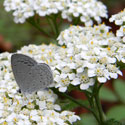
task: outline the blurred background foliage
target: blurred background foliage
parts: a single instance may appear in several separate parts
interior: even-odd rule
[[[10,11],[9,13],[4,10],[3,3],[4,0],[0,0],[0,35],[5,38],[4,39],[5,41],[10,42],[12,43],[13,47],[12,51],[15,51],[21,47],[25,45],[31,44],[35,44],[48,43],[50,42],[50,39],[44,36],[42,36],[42,35],[36,28],[32,27],[29,23],[25,22],[24,24],[18,24],[14,23],[12,14]],[[43,25],[43,29],[44,28],[47,30],[49,30],[49,27],[45,25]],[[45,22],[44,20],[43,23]]]
[[[9,13],[4,10],[3,3],[4,0],[0,0],[0,35],[4,37],[5,41],[11,42],[13,46],[12,51],[15,51],[21,47],[25,45],[32,44],[37,44],[53,42],[50,38],[47,37],[42,35],[39,31],[26,22],[27,23],[22,24],[18,24],[14,23],[12,13],[9,12]],[[108,8],[109,14],[109,18],[111,14],[114,14],[120,11],[124,8],[124,0],[102,0],[102,1]],[[47,30],[49,30],[50,29],[48,25],[46,25],[46,19],[45,21],[42,17],[41,19],[43,24],[42,27],[43,28]]]

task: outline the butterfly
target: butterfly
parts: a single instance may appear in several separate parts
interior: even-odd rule
[[[48,88],[53,82],[53,76],[51,68],[47,64],[43,63],[37,63],[35,60],[28,56],[21,54],[13,54],[11,57],[11,61],[12,71],[14,75],[14,77],[18,85],[21,90],[21,92],[30,94],[31,93],[35,92],[42,89]]]

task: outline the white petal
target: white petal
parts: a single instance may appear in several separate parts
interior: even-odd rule
[[[55,82],[56,80],[57,84],[60,80],[60,76],[58,75],[56,75],[54,79]]]
[[[88,63],[85,65],[89,68],[91,68],[91,69],[96,67],[98,65],[96,64]]]
[[[70,80],[73,80],[75,77],[75,73],[71,73],[73,74],[68,74]]]
[[[74,13],[73,14],[74,17],[78,17],[79,15],[80,14],[76,12]]]
[[[80,82],[78,78],[75,78],[71,83],[72,85],[76,85],[80,84]]]
[[[89,84],[89,85],[93,86],[91,85],[94,85],[95,81],[95,79],[91,78]]]
[[[0,110],[3,110],[4,106],[4,103],[0,103]]]
[[[40,121],[40,116],[36,115],[37,116],[33,116],[32,115],[31,120],[36,121]]]
[[[104,77],[99,77],[97,78],[100,83],[104,83],[108,80]]]
[[[61,92],[65,92],[67,89],[67,87],[60,87],[59,90]]]
[[[67,65],[72,69],[75,69],[76,67],[75,63],[71,63]]]
[[[108,62],[111,63],[115,63],[116,62],[116,58],[112,58],[108,57]]]
[[[54,110],[55,109],[59,111],[61,110],[61,107],[59,105],[55,104],[54,106]]]
[[[122,76],[123,76],[123,74],[120,70],[116,72],[118,73],[118,74]]]
[[[92,69],[88,69],[88,77],[92,77],[96,76],[95,71]]]
[[[30,113],[30,115],[33,115],[31,116],[36,115],[38,114],[36,110],[32,110]]]
[[[97,55],[99,55],[100,51],[100,49],[96,47],[95,46],[94,51],[96,54]]]
[[[81,84],[80,87],[80,89],[85,90],[89,88],[89,84]]]
[[[124,63],[125,63],[125,59],[123,58],[120,60]]]
[[[46,102],[44,101],[38,101],[37,104],[38,102],[39,107],[41,110],[46,108]]]
[[[17,125],[23,125],[24,123],[24,121],[23,120],[19,120],[17,123]]]
[[[118,78],[118,74],[116,73],[110,73],[110,77],[116,79]]]
[[[0,116],[2,119],[2,115],[3,111],[1,109],[0,111]]]
[[[67,74],[64,74],[64,73],[59,76],[64,79],[67,77]]]
[[[81,73],[85,70],[82,68],[78,68],[77,71],[77,73]]]
[[[123,42],[125,43],[125,35],[123,38]]]
[[[16,116],[16,114],[15,113],[11,113],[6,119],[7,122],[12,122],[13,118],[17,117]]]
[[[115,23],[117,25],[122,25],[123,21],[121,20],[116,20]]]

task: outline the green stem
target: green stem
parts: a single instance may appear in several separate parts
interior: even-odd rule
[[[36,28],[42,33],[46,36],[49,37],[53,38],[52,37],[52,36],[42,29],[41,29],[39,25],[35,23],[35,21],[29,19],[29,20],[26,21]]]
[[[98,94],[100,90],[103,85],[103,84],[102,82],[99,86],[97,92],[98,90]]]
[[[51,18],[52,17],[46,16],[46,19],[51,28],[54,33],[55,35],[56,33],[56,31]],[[56,38],[56,37],[55,36],[55,38]]]
[[[57,16],[59,15],[54,15],[54,18],[51,19],[53,19],[53,23],[55,27],[56,33],[56,38],[57,38],[59,34],[59,30],[57,24]]]
[[[104,113],[102,109],[101,103],[99,97],[99,91],[103,84],[100,84],[98,88],[96,83],[96,93],[94,95],[96,106],[97,107],[100,120],[100,123],[103,124],[104,123],[104,119],[103,115]]]
[[[95,99],[96,104],[98,111],[99,115],[101,124],[103,124],[103,120],[104,122],[103,117],[103,113],[100,101],[99,100],[99,96],[97,95],[96,94]]]
[[[80,20],[79,16],[78,18],[74,18],[73,21],[73,25],[78,25],[78,24]]]
[[[53,88],[50,88],[58,95],[60,95],[65,97],[72,101],[78,105],[86,109],[92,113],[98,122],[99,122],[99,120],[97,116],[94,111],[83,104],[72,97],[67,94],[59,92],[57,89]]]
[[[94,109],[93,99],[91,99],[91,97],[87,94],[89,93],[85,93],[86,96],[89,102],[91,108]]]

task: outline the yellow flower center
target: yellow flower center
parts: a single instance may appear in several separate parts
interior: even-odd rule
[[[109,47],[107,47],[107,50],[110,51],[112,49]]]
[[[109,32],[107,32],[107,37],[109,34]]]
[[[62,46],[62,48],[67,48],[64,46]]]
[[[7,122],[3,122],[3,125],[7,125]]]
[[[14,122],[17,122],[17,118],[13,118]]]
[[[93,43],[95,42],[91,41],[91,45],[95,44]]]
[[[71,56],[70,59],[71,60],[74,58]]]

